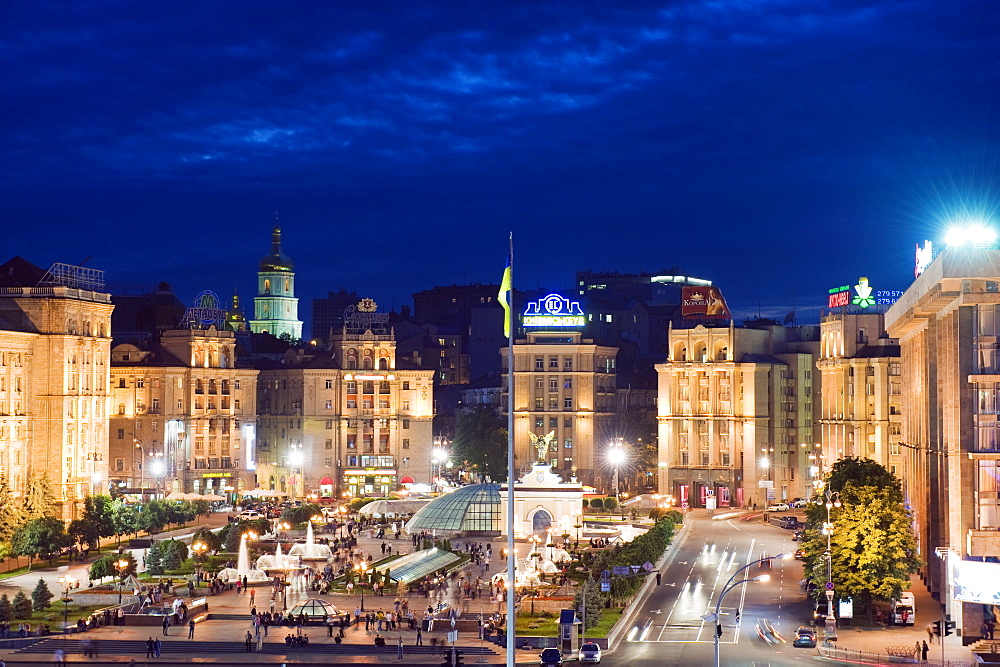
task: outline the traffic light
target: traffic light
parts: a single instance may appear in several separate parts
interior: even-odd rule
[[[955,631],[956,627],[956,622],[952,621],[944,621],[944,636],[949,636]]]
[[[934,635],[938,636],[942,636],[942,621],[935,621],[933,624],[934,629],[933,630]]]
[[[454,650],[454,659],[452,667],[460,667],[464,664],[463,661],[463,652],[460,650]]]
[[[716,636],[721,637],[723,633],[722,624],[717,622],[716,627]]]

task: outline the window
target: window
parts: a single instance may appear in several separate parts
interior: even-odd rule
[[[572,410],[573,408],[573,400],[571,397],[568,397],[564,398],[563,408],[567,410]]]
[[[558,398],[556,397],[550,397],[549,400],[549,409],[552,410],[558,410]]]
[[[325,401],[325,409],[328,410],[332,410],[333,406],[333,401],[329,399]]]
[[[535,360],[535,370],[544,370],[544,359],[541,357],[536,357]]]
[[[333,420],[326,420],[325,424],[325,428],[328,429],[332,429],[333,427]]]
[[[721,452],[721,466],[730,466],[730,456],[729,452]]]
[[[357,385],[355,381],[350,381],[346,383],[346,392],[350,394],[357,393]]]
[[[403,381],[402,384],[402,390],[408,390],[410,389],[410,385],[409,381]]]
[[[325,442],[325,449],[329,450],[333,448],[333,440],[331,439],[326,439]]]
[[[125,458],[116,458],[115,463],[115,472],[123,472],[125,469]]]
[[[558,369],[559,365],[559,361],[557,357],[550,357],[549,362],[549,368],[552,369]]]
[[[542,397],[535,397],[535,409],[538,410],[543,410],[544,408],[544,398]]]
[[[159,414],[160,410],[160,402],[158,398],[153,398],[151,407],[150,412],[153,414]]]
[[[701,466],[709,466],[709,452],[705,451],[701,451],[700,456]]]
[[[144,378],[137,378],[136,381],[136,388],[144,388]]]
[[[405,411],[409,411],[411,409],[410,406],[410,401],[408,400],[403,400],[401,404],[401,409]]]
[[[126,404],[122,403],[118,405],[118,414],[121,415],[127,414],[125,412],[125,405]]]
[[[567,389],[572,389],[572,379],[571,377],[567,377],[565,378],[564,379],[564,388]]]
[[[333,383],[332,379],[326,379],[325,382],[325,389],[332,389],[333,387]]]
[[[328,458],[324,458],[324,465],[327,469],[332,467],[332,458],[326,457]]]
[[[118,381],[118,388],[126,388],[126,382],[125,378],[120,378]]]
[[[410,427],[410,422],[408,419],[405,419],[401,420],[402,425],[402,429],[409,429]]]
[[[552,429],[556,429],[558,426],[558,418],[556,417],[550,417],[549,422],[549,428]]]
[[[685,451],[680,452],[680,456],[681,462],[680,460],[681,465],[689,465],[689,452]]]
[[[358,455],[348,455],[346,458],[348,466],[358,466]]]
[[[573,446],[573,442],[571,438],[566,438],[564,441],[564,448],[568,449],[572,449]]]
[[[563,421],[563,424],[564,428],[572,428],[573,422],[572,417],[565,417]]]
[[[410,458],[408,457],[402,457],[402,467],[409,467]]]
[[[117,429],[117,439],[121,440],[124,439],[124,429],[119,428],[121,429]]]
[[[549,391],[553,392],[558,390],[559,381],[558,378],[553,377],[549,379]]]
[[[234,402],[234,410],[236,411],[240,411],[241,407],[241,402],[239,399],[235,399]]]
[[[410,440],[408,439],[402,439],[402,448],[405,449],[409,449],[410,445]]]
[[[240,381],[241,380],[237,379],[235,380],[234,381],[234,389],[239,390],[240,388]]]
[[[346,402],[347,408],[352,409],[358,408],[357,407],[357,401],[354,399],[348,399]]]
[[[573,370],[573,363],[572,358],[568,357],[564,359],[564,370],[569,371]]]

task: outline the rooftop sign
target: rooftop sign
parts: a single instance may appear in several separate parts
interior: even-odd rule
[[[579,302],[570,300],[558,294],[551,294],[537,301],[529,302],[525,311],[522,316],[522,326],[536,328],[559,327],[585,327],[585,317],[580,306]]]
[[[892,290],[876,290],[872,288],[867,277],[860,277],[854,286],[846,285],[839,286],[828,290],[828,308],[843,308],[854,305],[859,311],[865,311],[876,306],[888,306],[896,302],[902,295],[902,291]]]

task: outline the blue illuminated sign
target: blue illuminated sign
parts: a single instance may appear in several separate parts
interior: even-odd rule
[[[522,327],[583,327],[585,323],[585,318],[579,303],[568,299],[557,294],[552,294],[533,302],[529,302],[525,311],[522,316]]]

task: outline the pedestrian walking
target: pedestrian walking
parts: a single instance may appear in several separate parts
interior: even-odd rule
[[[154,658],[160,658],[161,656],[162,644],[160,639],[156,638],[154,641]]]
[[[929,650],[927,642],[923,642],[921,651],[922,655],[922,660],[923,662],[927,662],[928,656],[928,650]]]
[[[262,653],[263,647],[263,635],[259,633],[257,634],[256,649],[257,653]]]
[[[415,646],[421,646],[423,645],[422,640],[422,633],[420,627],[417,627],[416,632]]]
[[[168,634],[169,622],[168,617],[164,617],[164,618],[162,622],[162,633],[164,636],[168,636]]]
[[[255,606],[255,593],[256,589],[251,589],[250,592],[250,605],[251,607]]]
[[[928,637],[928,642],[933,644],[934,636],[932,624],[928,624],[926,628],[926,630]]]
[[[194,619],[190,619],[188,624],[189,630],[188,638],[192,639],[194,638],[195,628],[195,623]]]
[[[146,643],[147,652],[146,657],[149,658],[153,657],[154,649],[154,642],[152,637],[150,636]]]
[[[252,652],[252,647],[253,637],[249,630],[247,631],[245,637],[245,652]]]
[[[56,649],[54,656],[54,665],[63,665],[66,663],[65,658],[65,652],[61,649]]]
[[[397,657],[399,660],[403,660],[403,640],[401,636],[399,636],[397,642]]]

